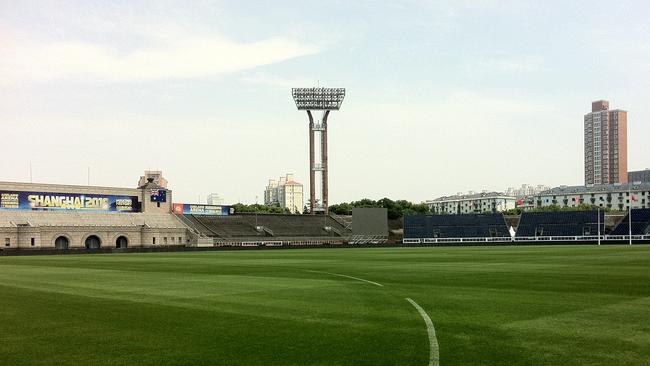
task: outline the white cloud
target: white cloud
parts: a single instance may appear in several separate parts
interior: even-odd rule
[[[280,89],[288,89],[294,87],[302,87],[317,86],[317,80],[313,80],[304,78],[286,78],[264,73],[257,72],[246,76],[242,77],[242,81],[255,84],[259,84],[269,86]]]
[[[196,78],[216,75],[249,69],[319,52],[317,47],[283,38],[271,38],[254,42],[244,43],[236,42],[221,36],[199,36],[186,34],[161,39],[152,37],[149,45],[126,52],[122,52],[116,47],[103,44],[75,41],[41,42],[37,41],[15,42],[10,41],[0,45],[0,78],[6,81],[15,80],[40,80],[63,79],[113,81],[133,81],[178,78]]]

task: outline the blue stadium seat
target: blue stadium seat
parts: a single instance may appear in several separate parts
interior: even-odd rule
[[[586,236],[598,234],[598,222],[600,221],[601,228],[600,231],[604,235],[604,211],[600,211],[600,220],[598,210],[593,211],[569,211],[547,212],[524,212],[521,216],[519,224],[516,233],[516,237],[555,236]]]
[[[644,208],[640,209],[633,209],[631,218],[632,220],[632,235],[645,235],[650,234],[650,208]],[[610,235],[629,235],[629,225],[630,217],[628,213],[618,224],[614,229]]]
[[[509,231],[502,214],[467,214],[465,215],[409,215],[404,217],[404,238],[466,238],[489,237],[510,237]]]

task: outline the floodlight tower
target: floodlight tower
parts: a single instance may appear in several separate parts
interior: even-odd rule
[[[318,88],[292,88],[292,95],[298,110],[306,110],[309,120],[309,150],[310,172],[310,214],[314,214],[319,213],[328,214],[328,165],[327,142],[327,122],[330,111],[335,110],[339,110],[345,95],[345,88]],[[317,186],[316,175],[319,174],[321,183],[318,195],[316,190]],[[315,122],[312,111],[321,111],[319,118]]]

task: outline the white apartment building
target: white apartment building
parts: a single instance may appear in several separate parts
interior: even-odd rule
[[[278,180],[270,179],[264,193],[264,203],[267,205],[278,205],[281,207],[287,208],[293,213],[302,213],[304,208],[303,189],[303,185],[295,181],[293,174],[286,174],[286,176],[282,177]]]
[[[494,213],[516,208],[516,197],[503,194],[499,192],[488,192],[476,193],[470,192],[466,194],[459,193],[455,195],[441,197],[425,202],[433,213],[440,214],[459,214],[482,213]]]
[[[510,187],[503,193],[508,196],[513,196],[519,198],[523,198],[537,194],[548,190],[552,188],[550,186],[538,184],[538,185],[522,184],[520,188]]]
[[[620,211],[624,211],[630,208],[650,208],[650,183],[641,183],[634,183],[579,186],[560,186],[541,193],[535,196],[534,201],[535,207],[541,207],[553,205],[557,205],[561,207],[573,207],[583,204],[588,204]]]

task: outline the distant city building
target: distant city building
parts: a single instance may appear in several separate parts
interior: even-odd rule
[[[550,189],[552,187],[545,185],[535,185],[535,186],[527,184],[522,184],[520,188],[509,187],[505,192],[505,195],[509,196],[513,196],[519,199],[525,198],[542,192]]]
[[[167,188],[168,181],[162,176],[162,171],[145,171],[143,176],[141,176],[139,180],[138,187],[144,186],[148,181],[148,178],[152,178],[154,183],[159,186],[165,188]]]
[[[207,204],[210,205],[223,205],[225,200],[216,193],[212,193],[207,196]]]
[[[303,185],[294,180],[293,174],[288,174],[284,177],[282,177],[278,180],[270,179],[264,193],[264,203],[267,205],[277,205],[281,207],[287,208],[293,213],[302,213],[304,208],[303,193]]]
[[[634,208],[650,208],[650,183],[645,183],[633,184],[635,183],[623,184],[618,183],[616,184],[585,186],[562,186],[550,189],[535,196],[534,202],[536,208],[554,205],[562,207],[575,207],[581,204],[587,204],[615,210],[628,210],[630,205]]]
[[[639,182],[646,183],[650,183],[650,169],[644,169],[646,170],[628,172],[628,182],[633,183]]]
[[[446,196],[425,202],[433,213],[440,214],[457,214],[480,213],[491,213],[500,212],[516,208],[516,197],[507,195],[499,192],[488,192],[478,193],[470,192],[466,194],[459,193],[453,196]]]
[[[270,179],[268,184],[265,189],[264,194],[264,204],[267,205],[275,205],[279,204],[278,202],[277,195],[278,181],[274,179]]]
[[[609,102],[604,100],[592,102],[592,111],[584,116],[584,169],[585,185],[594,185],[620,183],[626,183],[628,179],[627,168],[627,112],[623,110],[609,110]]]

